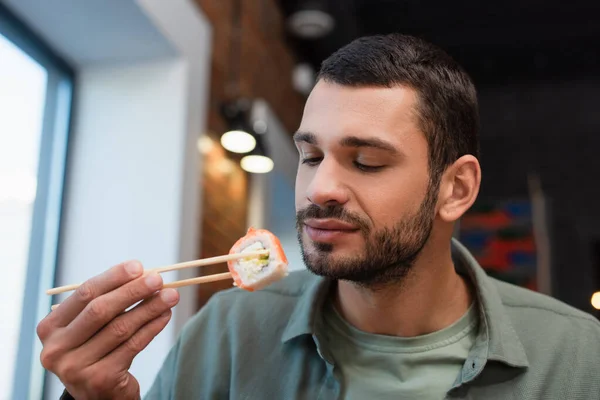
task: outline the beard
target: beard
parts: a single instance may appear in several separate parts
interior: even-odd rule
[[[416,213],[405,217],[393,226],[375,230],[370,223],[361,216],[350,212],[337,205],[322,207],[312,204],[296,213],[296,226],[303,259],[306,266],[312,273],[332,279],[349,281],[365,287],[373,288],[401,282],[411,270],[417,258],[429,239],[433,226],[437,190],[433,190],[437,185],[430,184],[425,198]],[[332,218],[352,224],[357,227],[364,239],[365,245],[363,254],[334,256],[335,244],[318,242],[312,242],[313,251],[309,251],[303,237],[304,220],[311,219]]]

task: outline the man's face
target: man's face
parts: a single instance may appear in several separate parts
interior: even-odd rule
[[[298,235],[306,265],[314,273],[336,279],[348,280],[366,285],[383,284],[401,279],[410,268],[431,234],[438,188],[431,184],[428,165],[428,146],[424,134],[418,129],[415,114],[416,94],[412,89],[400,87],[388,88],[353,88],[320,81],[313,90],[306,104],[300,128],[294,137],[300,156],[296,185],[296,203]]]

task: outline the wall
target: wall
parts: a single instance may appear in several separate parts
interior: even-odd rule
[[[197,143],[206,130],[209,94],[210,64],[212,29],[208,20],[192,0],[171,0],[167,2],[160,0],[136,0],[141,9],[178,52],[186,67],[186,89],[184,95],[184,140],[180,149],[183,155],[181,168],[181,202],[175,205],[179,210],[179,221],[180,233],[178,241],[179,261],[197,259],[200,252],[199,246],[202,236],[201,225],[203,204],[202,187],[204,161],[198,152]],[[180,301],[176,309],[174,317],[175,329],[178,333],[191,316],[197,311],[196,287],[180,288]],[[187,269],[178,272],[177,279],[188,279],[198,275],[197,269]]]
[[[57,279],[58,285],[83,281],[124,260],[137,258],[148,267],[164,265],[178,260],[179,211],[176,205],[181,203],[182,148],[184,139],[184,108],[186,78],[184,63],[176,61],[168,61],[121,67],[90,67],[78,73],[76,119],[70,151],[72,155],[69,165],[60,262]],[[173,342],[174,325],[170,324],[133,363],[132,372],[140,381],[142,388],[149,388],[157,369],[147,367],[159,364]],[[165,274],[165,280],[174,279],[172,274]]]
[[[594,264],[591,243],[600,237],[600,231],[596,227],[600,222],[600,212],[597,206],[597,200],[600,196],[600,189],[595,182],[595,177],[600,171],[600,158],[595,154],[600,145],[600,115],[597,111],[597,106],[600,102],[600,78],[587,78],[553,82],[536,82],[498,86],[479,86],[479,92],[482,126],[482,163],[483,173],[482,196],[527,196],[527,174],[533,171],[540,175],[541,185],[549,203],[553,278],[553,296],[584,310],[590,311],[590,297],[594,290],[600,290],[592,278],[600,273]]]

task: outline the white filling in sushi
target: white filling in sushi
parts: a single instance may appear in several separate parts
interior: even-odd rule
[[[250,257],[238,260],[236,268],[242,279],[242,281],[250,283],[256,280],[260,276],[262,271],[269,265],[269,254],[258,257]],[[258,241],[245,248],[240,252],[241,254],[265,250],[264,245]]]
[[[260,234],[248,239],[243,248],[239,253],[241,254],[265,250],[269,251],[269,253],[259,257],[253,256],[237,260],[234,264],[234,269],[238,274],[242,284],[247,288],[255,290],[259,290],[280,279],[287,275],[287,261],[277,259],[276,250],[271,248],[272,245],[268,236]]]

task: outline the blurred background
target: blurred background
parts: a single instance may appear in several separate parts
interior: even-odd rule
[[[600,262],[599,151],[600,147],[600,1],[550,1],[457,2],[398,0],[73,0],[0,0],[0,259],[4,284],[0,296],[0,341],[4,357],[0,361],[0,400],[58,398],[63,388],[56,378],[41,369],[35,326],[63,296],[50,298],[43,293],[47,288],[82,281],[125,259],[139,259],[148,267],[225,254],[249,226],[268,228],[280,237],[294,270],[303,268],[294,227],[294,183],[297,155],[291,140],[321,61],[341,46],[362,35],[395,32],[418,35],[444,48],[464,66],[476,83],[480,102],[483,184],[479,200],[455,231],[491,275],[557,298],[600,317]],[[136,360],[131,370],[146,391],[183,324],[217,291],[232,287],[230,281],[184,288],[172,322]],[[220,266],[165,275],[167,281],[226,270]]]

